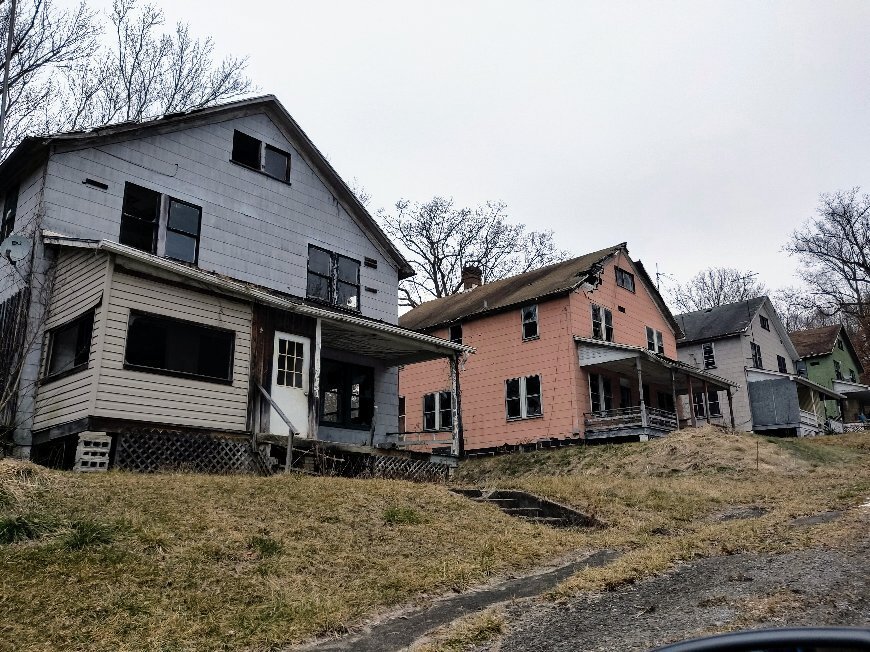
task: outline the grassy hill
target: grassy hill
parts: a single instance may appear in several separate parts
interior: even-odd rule
[[[496,575],[529,567],[568,553],[614,547],[624,554],[606,568],[585,570],[568,581],[560,591],[600,590],[668,569],[682,559],[747,550],[781,550],[812,545],[838,545],[868,526],[858,506],[870,497],[870,434],[782,441],[701,428],[643,444],[588,446],[463,462],[456,483],[495,488],[520,488],[569,504],[606,522],[605,528],[563,532],[505,517],[500,511],[450,494],[447,487],[390,481],[280,476],[276,477],[108,474],[80,475],[50,471],[24,462],[0,461],[0,650],[277,650],[319,634],[339,633],[388,608],[448,591],[465,589]],[[842,511],[840,518],[815,525],[795,526],[794,518],[833,510]]]

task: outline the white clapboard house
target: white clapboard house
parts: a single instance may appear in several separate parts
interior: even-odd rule
[[[0,362],[7,396],[3,406],[6,432],[19,456],[69,466],[85,445],[106,449],[103,460],[127,459],[126,466],[135,468],[143,454],[151,459],[144,467],[187,455],[224,455],[233,442],[255,441],[258,434],[287,435],[291,424],[296,437],[367,446],[388,442],[398,430],[397,366],[442,356],[455,363],[468,347],[397,327],[397,285],[412,273],[411,267],[304,132],[275,97],[265,96],[143,122],[24,140],[0,166],[1,240],[5,249],[0,268]]]

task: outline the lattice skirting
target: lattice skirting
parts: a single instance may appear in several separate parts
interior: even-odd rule
[[[253,451],[250,441],[203,434],[188,434],[147,431],[143,432],[119,434],[114,464],[114,468],[127,471],[148,472],[182,471],[219,474],[268,474],[269,470],[263,451]]]

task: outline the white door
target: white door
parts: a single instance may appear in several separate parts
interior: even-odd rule
[[[275,335],[272,368],[271,397],[291,422],[300,436],[307,437],[308,431],[309,355],[310,339],[277,331]],[[285,422],[272,406],[270,417],[270,429],[272,433],[286,435],[289,431]]]

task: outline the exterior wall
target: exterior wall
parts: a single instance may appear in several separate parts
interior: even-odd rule
[[[39,430],[63,424],[88,416],[99,351],[99,326],[105,306],[102,296],[108,270],[108,261],[105,255],[95,256],[92,251],[63,252],[58,259],[48,318],[45,322],[46,331],[69,322],[96,306],[88,367],[80,372],[50,381],[38,387],[32,429]],[[45,368],[48,338],[44,337],[42,342],[41,369]]]
[[[779,320],[774,310],[765,302],[752,321],[744,339],[744,353],[747,365],[751,365],[752,358],[750,341],[754,341],[761,347],[763,368],[767,370],[778,371],[776,355],[780,355],[786,359],[787,373],[792,374],[796,373],[795,361],[787,348],[774,323]],[[770,331],[763,329],[760,325],[760,319],[762,315],[768,318],[770,325]]]
[[[834,361],[840,362],[843,380],[850,381],[850,370],[855,372],[856,382],[860,382],[857,362],[849,352],[848,346],[844,344],[844,350],[840,349],[835,345],[831,354],[805,359],[807,377],[818,384],[833,389],[833,381],[836,377]],[[859,408],[857,401],[845,401],[845,414],[841,416],[839,402],[834,400],[824,400],[825,416],[835,417],[839,416],[851,421],[856,421]]]
[[[130,181],[202,207],[202,220],[198,267],[301,297],[305,297],[308,244],[314,244],[363,262],[365,256],[379,261],[377,270],[360,264],[361,314],[391,323],[397,323],[396,297],[398,281],[397,267],[344,209],[297,149],[265,114],[255,114],[96,147],[55,153],[49,158],[45,191],[45,228],[70,236],[118,241],[125,181]],[[291,178],[288,184],[230,162],[234,128],[291,153]],[[106,191],[81,183],[87,177],[109,185]]]
[[[732,390],[732,399],[735,423],[735,428],[739,430],[752,431],[752,417],[745,370],[747,365],[751,365],[751,355],[748,360],[744,354],[744,336],[740,335],[713,341],[716,366],[709,371],[740,386]],[[701,369],[704,369],[702,343],[684,345],[679,348],[679,360]],[[719,392],[720,405],[724,416],[729,418],[726,392]],[[682,415],[690,416],[687,396],[681,399]],[[730,419],[725,421],[730,425]]]
[[[133,275],[117,267],[112,279],[109,297],[103,303],[107,310],[101,365],[94,401],[94,416],[174,425],[242,431],[246,429],[250,365],[251,309],[249,304]],[[128,321],[131,309],[232,330],[236,332],[232,383],[228,385],[123,368]]]

